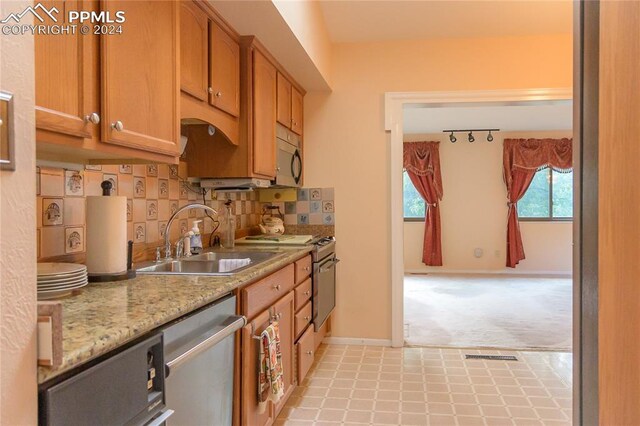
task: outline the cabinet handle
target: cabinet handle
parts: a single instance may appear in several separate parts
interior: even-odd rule
[[[112,129],[116,130],[117,131],[122,131],[124,130],[124,126],[122,122],[123,121],[117,121],[111,124]]]
[[[213,94],[213,88],[211,87],[209,87],[207,91],[208,91],[209,94]]]
[[[94,112],[88,115],[85,115],[84,120],[87,123],[91,122],[91,123],[95,124],[99,124],[100,122],[100,117],[98,113]]]
[[[313,354],[313,351],[309,350],[311,351],[307,351],[306,354],[310,356]]]
[[[279,291],[281,287],[279,284],[274,286],[273,285],[273,289],[277,291]]]
[[[221,98],[222,94],[219,90],[218,92],[216,92],[214,96],[219,98],[220,96]]]

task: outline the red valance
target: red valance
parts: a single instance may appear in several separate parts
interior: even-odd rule
[[[435,189],[439,200],[443,198],[442,180],[440,168],[439,151],[439,141],[421,141],[419,142],[405,142],[403,145],[403,166],[405,170],[409,171],[418,176],[425,176],[429,174],[433,175]]]
[[[572,139],[568,138],[560,139],[505,139],[503,153],[504,176],[508,191],[511,187],[512,179],[512,173],[515,169],[528,170],[538,170],[546,167],[550,167],[559,171],[568,171],[572,169]]]

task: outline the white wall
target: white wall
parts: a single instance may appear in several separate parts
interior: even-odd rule
[[[572,87],[572,35],[549,35],[545,36],[432,40],[334,45],[332,59],[332,93],[310,92],[305,98],[305,186],[334,186],[338,213],[336,217],[337,252],[342,261],[338,268],[337,307],[332,320],[333,336],[387,339],[391,336],[390,198],[389,136],[384,129],[384,93],[390,91],[449,91]],[[495,246],[504,247],[496,236]]]
[[[36,294],[35,137],[33,36],[0,35],[0,89],[12,92],[15,96],[15,120],[16,172],[0,171],[0,425],[33,425],[37,423],[36,332]],[[0,6],[0,16],[5,17],[11,12],[19,12],[29,5],[31,1],[1,1]]]
[[[441,206],[443,259],[443,267],[428,267],[421,262],[424,230],[424,222],[405,222],[404,227],[405,242],[404,247],[405,271],[410,272],[438,272],[466,271],[570,274],[572,267],[572,222],[520,222],[526,257],[515,269],[506,267],[506,228],[507,218],[506,189],[502,174],[503,138],[553,138],[572,137],[571,131],[557,132],[537,132],[496,132],[492,143],[485,142],[484,135],[477,135],[476,143],[468,143],[463,135],[458,137],[458,143],[450,143],[446,134],[419,134],[405,135],[405,141],[440,140],[440,154],[444,195]],[[473,253],[476,248],[483,249],[483,256],[477,259]]]

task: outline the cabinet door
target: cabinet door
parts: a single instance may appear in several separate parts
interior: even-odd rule
[[[299,135],[302,135],[303,129],[303,95],[294,87],[292,87],[291,106],[291,130]]]
[[[292,120],[291,102],[292,100],[292,85],[282,74],[278,73],[277,76],[277,121],[279,122],[288,128],[291,128]]]
[[[35,48],[36,128],[57,132],[81,138],[90,138],[98,135],[99,125],[86,119],[95,112],[99,121],[98,101],[97,97],[98,87],[97,60],[97,38],[94,34],[81,35],[79,31],[75,34],[64,34],[50,35],[36,34],[34,38]],[[80,10],[93,11],[97,10],[97,3],[88,1],[55,1],[48,0],[39,2],[48,9],[55,7],[59,10],[58,19],[68,16],[68,10]],[[55,24],[45,20],[44,24]],[[96,122],[96,115],[91,118]]]
[[[180,2],[172,1],[143,1],[103,0],[101,4],[104,11],[115,17],[115,11],[125,11],[126,17],[122,34],[101,37],[102,105],[103,119],[102,132],[103,142],[170,155],[177,155],[179,146],[179,56],[178,33]]]
[[[275,406],[275,415],[277,416],[291,393],[295,384],[294,369],[294,292],[291,291],[274,305],[274,311],[279,324],[280,338],[280,344],[282,356],[284,379],[284,396]]]
[[[240,53],[239,44],[234,40],[214,22],[210,22],[210,83],[211,91],[209,99],[211,104],[235,117],[239,116],[240,92]]]
[[[181,90],[203,101],[207,101],[208,97],[208,22],[208,18],[204,11],[197,6],[194,1],[181,1],[180,24],[180,68]]]
[[[275,145],[276,133],[276,68],[258,51],[254,49],[253,56],[253,165],[254,173],[266,177],[275,178],[276,158]]]

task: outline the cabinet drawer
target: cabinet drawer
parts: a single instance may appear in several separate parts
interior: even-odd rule
[[[295,288],[295,310],[298,311],[305,303],[305,302],[311,298],[312,286],[311,278],[307,278],[304,282]]]
[[[295,336],[296,338],[300,336],[306,327],[310,322],[312,318],[312,306],[310,301],[295,315]]]
[[[251,318],[265,309],[293,289],[294,283],[294,265],[290,264],[282,269],[264,278],[257,282],[246,287],[241,290],[242,306],[242,314]]]
[[[314,334],[313,327],[309,327],[300,339],[296,345],[297,353],[297,374],[298,384],[301,384],[314,362]]]
[[[311,273],[311,263],[312,263],[310,254],[309,255],[295,262],[295,280],[296,284],[302,283]]]

